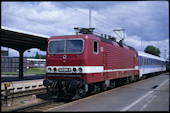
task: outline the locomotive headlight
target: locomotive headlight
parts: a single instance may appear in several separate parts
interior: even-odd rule
[[[73,71],[75,74],[77,70],[74,66]]]
[[[83,70],[82,68],[78,68],[78,70],[81,74]]]
[[[56,72],[57,70],[57,68],[53,68],[53,71]]]
[[[51,67],[47,68],[47,72],[51,72],[53,70],[50,68]]]

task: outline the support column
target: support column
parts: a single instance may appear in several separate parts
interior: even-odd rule
[[[24,52],[23,51],[19,51],[19,79],[23,79],[23,54]]]

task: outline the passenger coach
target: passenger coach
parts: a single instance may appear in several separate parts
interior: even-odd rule
[[[153,73],[166,71],[166,63],[165,59],[163,59],[159,57],[146,53],[139,51],[138,50],[139,60],[139,69],[140,77],[144,76],[142,75]]]

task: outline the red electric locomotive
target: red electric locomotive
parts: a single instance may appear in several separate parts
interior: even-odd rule
[[[120,80],[124,80],[125,82],[134,81],[138,78],[139,73],[138,66],[138,56],[137,51],[133,48],[115,40],[114,38],[108,37],[108,38],[100,36],[94,35],[93,32],[94,28],[74,28],[78,31],[77,35],[67,36],[54,36],[48,39],[47,49],[46,66],[46,78],[42,83],[47,87],[47,91],[51,93],[54,98],[67,97],[73,99],[79,97],[84,97],[88,93],[96,93],[100,91],[105,90],[110,87],[111,88],[115,87],[115,81]],[[78,35],[80,33],[83,35]]]

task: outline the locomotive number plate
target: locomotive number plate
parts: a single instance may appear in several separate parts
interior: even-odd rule
[[[59,68],[58,71],[61,72],[71,72],[71,68]]]

